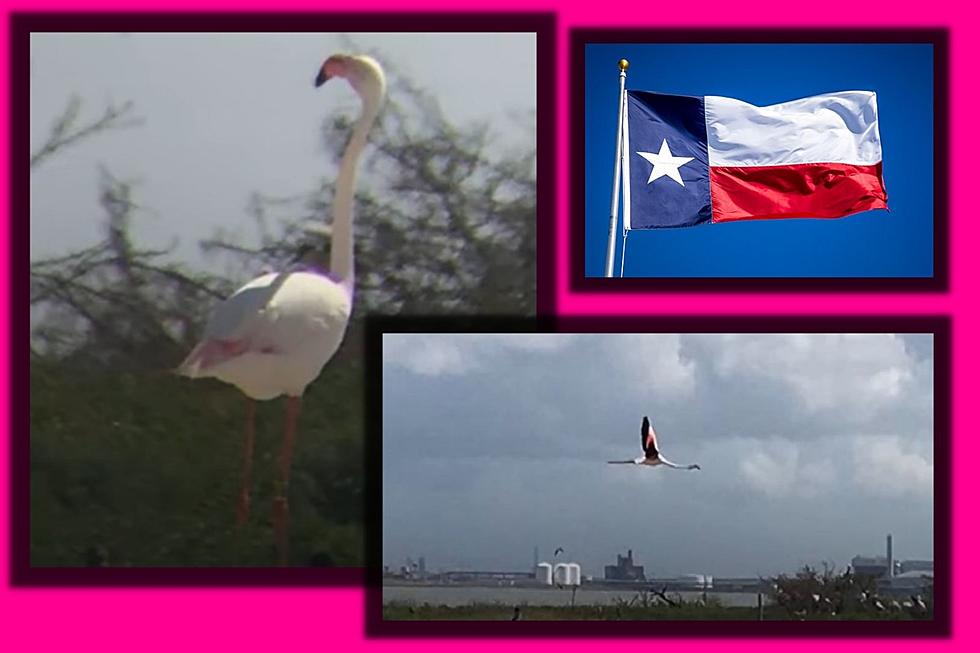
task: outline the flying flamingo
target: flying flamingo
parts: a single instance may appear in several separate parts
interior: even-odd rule
[[[649,421],[648,417],[644,416],[641,428],[641,442],[645,456],[631,460],[619,461],[607,461],[611,464],[631,464],[655,466],[660,464],[677,469],[700,470],[699,464],[679,465],[671,462],[665,459],[660,453],[656,439],[656,434]]]
[[[273,520],[280,566],[288,561],[288,486],[295,431],[303,393],[340,346],[351,313],[354,287],[353,205],[358,161],[385,96],[385,76],[380,66],[372,57],[335,54],[324,61],[314,81],[317,88],[333,77],[345,78],[362,100],[362,109],[342,158],[334,196],[329,270],[290,270],[265,274],[250,281],[217,306],[207,324],[203,338],[176,370],[189,378],[214,377],[239,388],[247,397],[244,442],[243,481],[236,509],[239,528],[248,520],[255,423],[255,401],[286,395],[285,433],[279,461],[277,492],[274,502]]]

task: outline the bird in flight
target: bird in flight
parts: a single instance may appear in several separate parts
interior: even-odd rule
[[[667,460],[661,455],[657,441],[656,434],[647,416],[644,416],[641,428],[641,444],[645,455],[636,459],[619,461],[608,461],[609,464],[628,464],[647,465],[651,466],[662,465],[678,469],[701,470],[699,464],[679,465]]]

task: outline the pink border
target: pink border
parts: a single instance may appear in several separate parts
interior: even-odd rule
[[[970,115],[977,104],[977,86],[967,62],[980,60],[980,38],[974,13],[970,9],[904,0],[865,0],[844,6],[758,2],[750,4],[705,0],[671,3],[625,0],[612,5],[572,0],[545,2],[504,0],[465,7],[470,10],[554,10],[559,12],[557,51],[558,216],[568,215],[567,78],[567,28],[581,26],[756,26],[793,24],[797,26],[946,26],[950,28],[951,189],[950,293],[936,296],[908,294],[835,295],[686,294],[573,295],[568,292],[567,262],[568,220],[558,219],[558,307],[562,314],[575,314],[848,313],[939,313],[953,316],[954,496],[954,569],[969,569],[977,520],[970,506],[977,497],[976,483],[968,467],[978,454],[972,435],[980,430],[970,362],[978,361],[977,230],[968,202],[970,154],[977,151],[977,133]],[[363,592],[359,589],[198,589],[194,590],[78,589],[9,589],[7,532],[0,539],[0,567],[5,586],[0,592],[0,637],[9,650],[108,650],[168,651],[206,648],[216,650],[391,649],[429,651],[495,651],[501,648],[574,651],[605,645],[619,647],[637,644],[626,642],[519,640],[495,641],[415,640],[364,641]],[[971,618],[973,589],[963,581],[953,585],[953,641],[838,640],[834,641],[716,640],[673,642],[678,646],[760,651],[784,650],[821,651],[830,646],[874,651],[929,650],[980,643],[978,620]],[[463,3],[431,0],[407,4],[369,0],[250,2],[180,0],[139,4],[140,9],[234,10],[251,9],[343,10],[362,11],[397,9],[460,10]],[[68,10],[93,8],[131,10],[138,5],[130,1],[106,0],[102,2],[4,2],[7,9]],[[0,447],[0,523],[8,525],[7,445]],[[0,51],[9,52],[7,21],[0,28]],[[8,94],[8,68],[3,66],[1,88]],[[4,376],[4,408],[8,409],[8,378]],[[8,151],[7,119],[0,140]],[[2,305],[6,308],[8,288],[4,283]],[[3,188],[8,188],[8,171],[3,170]],[[3,253],[10,252],[5,228]],[[669,642],[655,641],[640,645],[663,646]],[[6,340],[9,320],[0,327]],[[9,366],[7,349],[0,354]]]

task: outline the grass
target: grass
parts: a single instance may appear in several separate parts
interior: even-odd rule
[[[758,620],[758,609],[754,607],[727,607],[709,602],[706,606],[693,603],[678,606],[672,606],[660,604],[642,605],[624,601],[614,605],[546,606],[519,605],[521,620],[536,621],[555,621],[559,620],[592,621],[670,620],[675,621],[732,621]],[[418,605],[400,602],[390,602],[383,605],[382,617],[386,620],[440,620],[493,621],[512,620],[515,605],[495,603],[475,603],[463,606],[455,606],[424,604]],[[822,614],[811,615],[807,620],[887,620],[912,620],[911,616],[904,613],[855,612],[851,614],[840,615]],[[764,621],[783,621],[800,619],[775,606],[765,606]]]

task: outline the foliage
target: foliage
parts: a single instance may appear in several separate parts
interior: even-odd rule
[[[668,596],[665,587],[660,590],[653,588],[642,590],[629,599],[615,598],[614,605],[623,608],[642,607],[646,608],[661,605],[677,608],[681,608],[693,606],[701,608],[707,608],[722,607],[720,600],[716,597],[710,596],[705,592],[697,601],[685,601],[682,595],[678,593]]]
[[[900,601],[880,594],[874,577],[854,573],[850,567],[838,574],[832,565],[824,563],[821,572],[806,565],[792,577],[784,574],[768,581],[772,587],[771,596],[776,604],[790,614],[800,619],[826,618],[841,615],[863,615],[863,619],[875,614],[898,614],[917,619],[931,619],[933,614],[932,592],[931,588],[921,596],[915,594]]]
[[[766,581],[772,588],[768,601],[764,601],[761,613],[758,607],[725,606],[719,598],[705,591],[696,600],[686,599],[679,593],[668,594],[665,587],[659,590],[653,587],[641,590],[630,598],[615,597],[609,605],[586,604],[557,606],[476,602],[459,606],[401,601],[384,602],[382,618],[393,620],[512,620],[517,613],[521,620],[655,620],[688,621],[758,620],[771,621],[803,620],[836,621],[844,620],[883,621],[926,620],[933,618],[932,586],[927,587],[921,596],[913,595],[902,601],[877,595],[874,578],[855,574],[849,569],[839,575],[831,565],[825,564],[821,572],[805,565],[795,576],[782,575]]]
[[[76,95],[72,95],[67,102],[65,108],[55,121],[46,140],[36,151],[31,154],[30,167],[35,168],[54,154],[91,136],[103,131],[136,125],[140,122],[132,116],[133,104],[128,102],[119,105],[111,104],[106,107],[100,117],[83,124],[78,124],[83,101]]]
[[[102,170],[100,185],[100,202],[107,216],[105,237],[97,244],[65,256],[31,262],[31,302],[33,323],[32,350],[36,356],[51,356],[61,359],[90,359],[104,365],[129,368],[165,368],[173,365],[200,329],[202,315],[207,315],[210,306],[234,288],[230,281],[212,274],[188,271],[182,265],[165,259],[170,250],[139,249],[132,241],[130,231],[133,214],[138,208],[132,197],[132,185]]]
[[[757,607],[727,607],[713,601],[706,602],[687,602],[674,606],[658,602],[622,602],[610,605],[544,606],[520,604],[520,620],[536,621],[561,620],[588,621],[638,621],[642,620],[695,621],[759,621],[759,613]],[[504,621],[513,619],[515,606],[501,603],[477,603],[461,606],[434,605],[426,603],[420,605],[404,602],[388,602],[383,605],[382,618],[388,620],[439,620]],[[844,615],[821,614],[812,618],[822,620],[909,620],[912,616],[901,613],[855,614]],[[785,621],[798,619],[781,608],[769,605],[763,612],[763,621]]]
[[[240,480],[243,398],[233,389],[216,382],[191,383],[164,371],[115,369],[40,357],[31,362],[31,553],[34,566],[144,566],[269,565],[274,559],[271,517],[276,457],[282,425],[282,407],[275,402],[258,406],[252,520],[241,534],[234,529],[233,510]],[[310,388],[301,420],[290,497],[292,510],[291,553],[293,564],[306,564],[325,555],[336,565],[362,565],[363,481],[363,449],[361,400],[331,394],[331,388],[359,387],[361,370],[355,365],[328,366],[320,382]]]
[[[250,246],[222,233],[202,245],[234,264],[231,273],[202,272],[170,258],[171,248],[149,249],[135,243],[130,230],[139,209],[132,183],[103,171],[100,184],[107,231],[98,244],[31,264],[31,559],[34,566],[203,566],[270,565],[274,561],[271,519],[274,469],[282,430],[282,408],[276,401],[259,406],[251,522],[241,533],[234,528],[234,509],[240,477],[244,398],[234,389],[215,381],[188,381],[170,373],[200,335],[211,307],[264,265],[279,269],[293,265],[298,253],[320,240],[303,225],[325,213],[326,180],[306,197],[277,202],[256,194],[252,213],[264,230],[259,244]],[[364,352],[362,316],[366,311],[405,312],[534,313],[534,149],[518,156],[490,155],[485,128],[457,129],[442,117],[436,104],[396,74],[392,76],[392,96],[368,154],[372,184],[357,197],[358,294],[354,319],[339,353],[305,394],[290,488],[292,565],[363,565],[364,477]],[[75,102],[31,161],[33,166],[79,140],[121,125],[130,105],[109,108],[101,120],[79,127]],[[339,160],[350,120],[334,119],[327,122],[324,136],[334,162]]]

